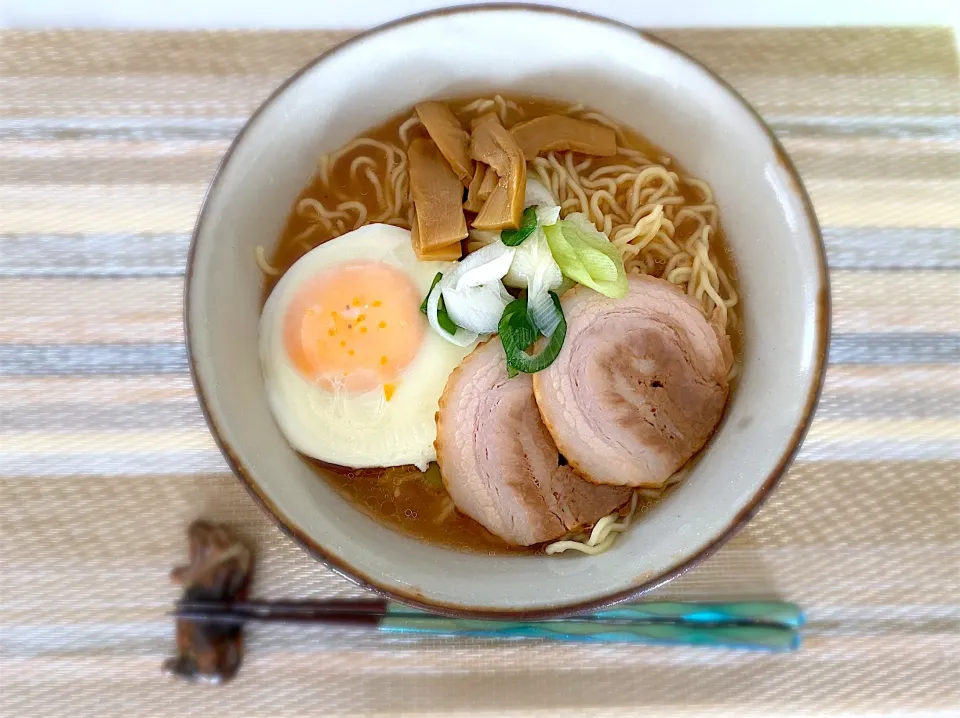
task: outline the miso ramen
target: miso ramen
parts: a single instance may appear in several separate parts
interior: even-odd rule
[[[459,550],[482,552],[542,551],[549,554],[592,555],[613,547],[617,536],[683,479],[719,424],[738,371],[742,340],[735,266],[725,247],[717,203],[710,185],[685,173],[669,155],[607,116],[576,104],[538,98],[496,95],[419,103],[319,159],[316,175],[294,204],[276,249],[256,256],[266,280],[260,351],[271,408],[283,433],[323,479],[367,515],[407,535]]]

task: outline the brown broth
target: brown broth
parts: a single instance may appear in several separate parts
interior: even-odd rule
[[[434,462],[425,474],[410,466],[381,469],[352,471],[344,468],[333,468],[310,461],[313,466],[344,496],[365,513],[395,529],[414,537],[460,551],[493,554],[528,552],[532,549],[513,546],[492,534],[474,520],[456,511],[448,512],[449,496],[442,486],[439,469]],[[446,513],[446,519],[437,520]]]
[[[390,469],[354,470],[326,465],[304,457],[337,491],[368,515],[403,533],[456,550],[488,554],[530,552],[538,549],[511,546],[471,519],[455,511],[442,521],[435,520],[448,504],[449,497],[442,487],[435,463],[425,475],[412,467],[398,467]],[[350,175],[351,159],[372,153],[369,148],[359,148],[345,156],[330,170],[330,186],[325,185],[318,173],[294,203],[279,242],[269,262],[283,273],[310,249],[333,237],[321,227],[311,235],[307,243],[298,238],[311,224],[296,213],[297,204],[304,198],[314,198],[329,208],[334,207],[346,196],[364,204],[370,217],[379,211],[376,196],[367,181]],[[551,114],[565,114],[569,103],[512,95],[502,95],[521,106],[525,120]],[[412,115],[412,108],[357,136],[401,146],[398,129]],[[631,130],[625,130],[629,145],[683,176],[683,172],[672,157]],[[712,242],[718,263],[739,291],[736,268],[726,244],[721,224]],[[466,128],[476,113],[464,113],[459,110],[475,98],[448,99],[448,104]],[[591,169],[634,162],[629,158],[616,154],[611,157],[595,157]],[[690,205],[701,203],[697,190],[681,182],[679,189]],[[736,357],[741,356],[742,334],[739,325],[729,332]],[[264,301],[280,277],[265,276]],[[419,125],[409,131],[408,137],[426,136],[425,130]],[[644,513],[658,500],[642,501],[637,510]],[[521,118],[511,111],[507,128]],[[397,481],[397,477],[412,475],[414,479]],[[329,187],[337,187],[336,195]]]

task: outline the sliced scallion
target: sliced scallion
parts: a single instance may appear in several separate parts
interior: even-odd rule
[[[445,308],[442,294],[439,298],[437,316],[437,320],[440,325],[447,333],[452,335],[456,333],[458,328],[449,316]],[[438,272],[434,278],[430,287],[420,307],[422,313],[427,314],[427,307],[429,298],[434,289],[444,276]]]
[[[502,243],[509,247],[518,246],[537,229],[537,218],[536,207],[527,207],[524,211],[522,217],[520,227],[515,230],[502,230],[500,236]]]
[[[532,374],[547,368],[557,357],[562,347],[566,331],[566,324],[558,296],[553,292],[549,293],[560,316],[557,326],[549,340],[540,352],[532,356],[526,351],[540,335],[529,315],[526,298],[517,299],[510,303],[504,311],[498,329],[507,360],[508,374],[511,378],[519,372]]]

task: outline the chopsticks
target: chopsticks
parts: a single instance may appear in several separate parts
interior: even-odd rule
[[[239,623],[251,622],[280,623],[364,624],[377,625],[389,609],[389,603],[382,599],[326,599],[328,600],[276,601],[242,601],[234,602],[182,601],[178,603],[173,615],[177,617],[202,622]]]
[[[737,602],[715,603],[649,602],[622,605],[580,617],[539,621],[485,620],[443,617],[379,599],[331,599],[294,601],[247,601],[228,603],[189,601],[178,603],[173,615],[184,620],[230,624],[251,622],[365,626],[391,633],[509,639],[531,638],[583,642],[713,646],[731,648],[750,648],[780,651],[797,649],[800,644],[799,629],[804,623],[803,613],[795,604],[781,602]]]

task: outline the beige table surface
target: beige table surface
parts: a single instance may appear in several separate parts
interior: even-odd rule
[[[834,290],[833,341],[828,379],[816,421],[795,466],[750,526],[705,564],[661,590],[660,595],[689,599],[783,596],[803,604],[811,618],[803,649],[792,656],[681,648],[389,639],[376,634],[283,627],[250,629],[246,665],[232,686],[213,688],[172,683],[158,668],[172,648],[172,623],[163,615],[176,596],[166,572],[184,557],[183,528],[196,516],[228,521],[257,548],[256,594],[264,597],[355,596],[361,591],[304,555],[262,515],[224,464],[204,425],[187,375],[181,321],[183,268],[192,224],[206,184],[232,136],[267,93],[302,63],[351,33],[0,33],[0,715],[12,718],[39,716],[157,717],[411,715],[517,716],[957,714],[960,704],[960,94],[954,40],[948,30],[866,30],[672,31],[661,34],[701,59],[738,88],[770,122],[799,166],[824,227]]]

